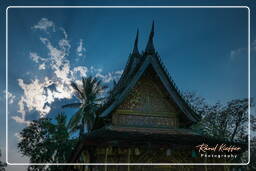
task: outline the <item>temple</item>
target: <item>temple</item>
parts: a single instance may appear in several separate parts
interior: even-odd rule
[[[195,147],[203,143],[212,144],[221,143],[217,139],[213,139],[202,135],[190,128],[200,120],[200,116],[195,112],[193,108],[184,98],[172,79],[154,46],[154,22],[153,22],[148,41],[144,52],[140,52],[138,48],[139,35],[139,31],[137,31],[133,49],[130,54],[122,75],[112,91],[108,101],[99,112],[96,127],[80,141],[76,148],[73,152],[69,162],[72,163],[165,163],[201,163],[211,161],[201,157]],[[156,167],[162,170],[178,167],[176,166],[153,166],[149,168],[149,166],[124,166],[120,169],[121,166],[106,166],[92,166],[97,170],[149,170]],[[204,167],[194,166],[189,170],[204,170]],[[213,159],[212,162],[223,162],[223,160]],[[72,169],[81,170],[81,166],[77,166]],[[216,167],[217,170],[221,170]]]

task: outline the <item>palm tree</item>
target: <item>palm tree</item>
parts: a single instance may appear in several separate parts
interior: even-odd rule
[[[79,99],[79,103],[73,103],[62,106],[63,108],[70,107],[75,108],[79,108],[79,110],[74,114],[70,120],[68,125],[72,132],[79,130],[79,137],[81,137],[84,133],[85,135],[85,129],[87,126],[87,132],[89,132],[92,130],[96,117],[96,112],[100,107],[101,106],[104,99],[102,95],[103,91],[107,88],[106,86],[102,85],[102,81],[94,77],[88,76],[90,77],[84,78],[83,76],[82,80],[82,84],[81,86],[74,82],[70,83],[73,88],[75,92],[75,96]]]

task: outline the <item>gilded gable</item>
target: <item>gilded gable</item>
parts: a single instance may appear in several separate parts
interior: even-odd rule
[[[177,116],[178,112],[174,104],[170,100],[164,92],[163,87],[160,86],[160,80],[153,79],[154,72],[146,72],[140,79],[120,106],[115,111],[113,117],[113,124],[119,125],[138,126],[161,127],[177,127],[178,123]]]

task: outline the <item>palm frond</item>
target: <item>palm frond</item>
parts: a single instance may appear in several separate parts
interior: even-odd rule
[[[106,97],[102,97],[95,99],[95,102],[100,102],[106,99]]]
[[[83,98],[84,98],[84,94],[82,92],[79,88],[78,86],[75,82],[71,82],[71,85],[73,88],[79,95],[80,96]]]
[[[82,112],[83,114],[82,109],[81,107],[71,118],[68,124],[68,127],[71,129],[77,126],[79,123],[82,117]]]
[[[104,90],[108,88],[108,86],[106,85],[104,85],[100,87],[102,88],[100,89]]]
[[[88,85],[88,79],[89,81],[90,77],[86,78],[83,77],[82,80],[83,92],[82,92],[85,100],[87,100],[88,95],[87,91],[88,87],[87,83]]]
[[[59,112],[61,113],[58,113],[56,117],[55,116],[55,120],[57,121],[57,123],[66,125],[66,121],[67,117],[66,117],[65,113]]]
[[[102,97],[102,91],[108,87],[104,85],[102,85],[102,80],[99,79],[91,76],[88,77],[83,77],[82,79],[82,83],[81,87],[77,87],[79,86],[73,82],[72,86],[76,92],[78,97],[81,101],[81,103],[74,103],[61,106],[64,108],[69,107],[77,108],[78,107],[80,108],[71,118],[68,124],[69,129],[74,132],[75,131],[80,131],[81,135],[84,133],[84,129],[80,129],[86,125],[90,128],[92,128],[96,118],[96,112],[99,108],[101,106],[100,104],[105,98],[106,97]]]

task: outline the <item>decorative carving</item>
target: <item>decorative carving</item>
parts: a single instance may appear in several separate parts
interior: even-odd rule
[[[115,112],[112,116],[112,120],[114,125],[133,126],[157,127],[174,128],[178,126],[177,111],[172,102],[164,96],[164,90],[160,89],[159,83],[153,81],[151,73],[148,73],[141,77],[141,78],[136,84],[134,88],[133,88],[128,96]]]
[[[119,107],[119,109],[124,110],[131,110],[146,113],[154,113],[169,112],[171,113],[176,112],[174,107],[172,105],[167,99],[164,95],[163,90],[160,90],[159,86],[151,79],[150,79],[149,75],[145,75],[139,80],[133,89],[128,96],[124,101]]]
[[[142,127],[140,126],[147,127],[155,127],[172,128],[177,128],[178,126],[178,122],[176,117],[171,117],[153,116],[149,116],[133,115],[119,114],[115,114],[113,121],[114,126],[115,125],[128,126],[137,126]]]

